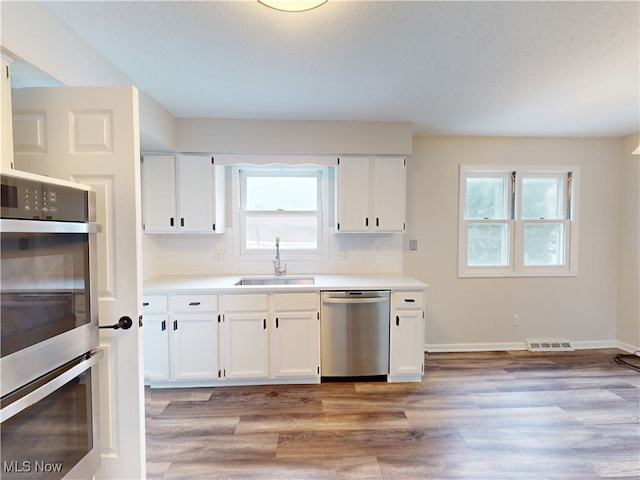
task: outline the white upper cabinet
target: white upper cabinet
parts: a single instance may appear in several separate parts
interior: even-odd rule
[[[372,196],[374,224],[374,230],[380,232],[404,232],[406,225],[406,162],[404,157],[381,157],[373,159],[373,187]]]
[[[196,155],[153,154],[144,156],[142,165],[144,229],[148,233],[224,233],[224,167],[216,166],[212,156]]]
[[[401,233],[405,232],[406,163],[404,157],[340,157],[336,174],[336,233],[360,233],[364,232]]]

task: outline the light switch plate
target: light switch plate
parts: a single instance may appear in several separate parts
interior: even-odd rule
[[[409,241],[409,249],[412,250],[417,250],[417,240],[414,239]]]

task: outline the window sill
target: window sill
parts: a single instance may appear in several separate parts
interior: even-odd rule
[[[519,271],[505,270],[497,271],[479,270],[458,272],[458,278],[536,278],[545,277],[549,278],[556,277],[577,277],[578,275],[577,271],[565,270],[534,269],[536,270]]]

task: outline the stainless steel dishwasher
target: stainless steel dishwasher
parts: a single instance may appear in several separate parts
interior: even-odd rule
[[[387,375],[389,364],[389,307],[390,291],[323,291],[322,295],[321,310],[321,377],[342,377]]]

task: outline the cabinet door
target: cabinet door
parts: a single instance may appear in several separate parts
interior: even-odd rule
[[[215,221],[214,190],[214,165],[210,156],[196,155],[180,155],[178,162],[179,221],[179,229],[183,232],[204,232],[213,233]]]
[[[405,159],[401,157],[382,157],[374,159],[373,202],[373,222],[375,231],[384,232],[405,232],[405,220],[406,172]]]
[[[193,380],[214,379],[218,378],[218,328],[217,315],[178,315],[172,317],[170,336],[170,350],[171,354],[170,371],[172,380]]]
[[[306,377],[319,376],[320,355],[319,350],[320,327],[317,312],[313,311],[297,312],[276,313],[272,325],[272,333],[273,345],[271,364],[271,374],[276,377]]]
[[[390,338],[390,375],[415,374],[421,374],[423,371],[424,357],[423,346],[423,321],[422,310],[408,310],[404,311],[396,311],[391,323]]]
[[[268,378],[268,340],[267,311],[263,312],[235,313],[226,313],[224,317],[224,361],[225,377],[238,379],[249,378]]]
[[[169,357],[168,316],[163,314],[155,315],[144,314],[143,340],[144,344],[144,378],[146,383],[157,381],[164,381],[169,380]]]
[[[145,155],[143,159],[142,168],[143,222],[145,231],[149,233],[164,233],[177,231],[176,190],[175,173],[176,158],[172,155]]]
[[[356,232],[368,232],[371,224],[370,213],[370,197],[369,188],[370,184],[369,169],[370,161],[368,157],[350,157],[348,158],[340,158],[336,173],[336,231],[341,233]]]

